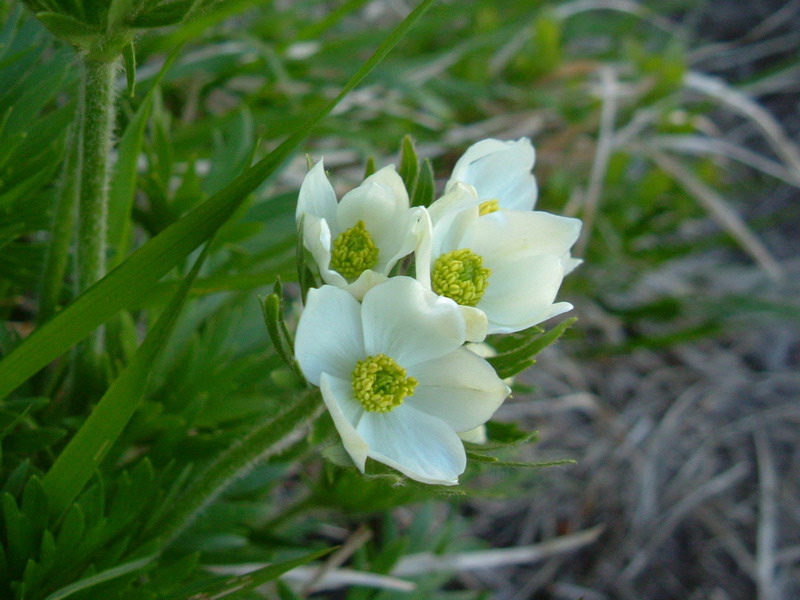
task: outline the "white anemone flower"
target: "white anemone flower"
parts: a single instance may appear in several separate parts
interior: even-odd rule
[[[503,141],[489,138],[473,144],[459,159],[446,186],[446,192],[453,191],[458,184],[470,185],[475,189],[476,197],[472,202],[479,205],[481,215],[500,209],[511,210],[532,210],[537,202],[538,190],[536,180],[531,171],[535,162],[535,150],[529,138],[521,138],[515,141]],[[568,255],[561,259],[566,275],[583,262]]]
[[[483,313],[486,320],[486,333],[508,333],[523,330],[571,309],[572,305],[566,302],[554,302],[564,276],[578,262],[568,255],[580,232],[581,220],[557,216],[539,211],[497,209],[483,211],[475,201],[477,194],[471,185],[456,183],[445,196],[433,203],[429,209],[428,236],[419,251],[417,278],[429,289],[458,303],[466,315],[469,311]],[[471,332],[470,341],[481,341],[481,337]]]
[[[458,306],[451,300],[435,295],[411,277],[393,277],[369,290],[360,304],[347,292],[330,285],[308,291],[307,304],[299,322],[295,344],[296,357],[306,378],[321,388],[322,396],[347,451],[358,468],[364,472],[367,457],[385,464],[418,481],[434,484],[454,485],[465,468],[466,454],[458,433],[471,430],[486,422],[511,391],[485,360],[464,347],[466,328]]]
[[[457,162],[445,189],[449,192],[456,183],[468,184],[474,187],[477,193],[477,201],[485,206],[514,210],[532,210],[536,201],[538,191],[536,181],[531,172],[535,161],[535,150],[529,138],[522,138],[515,141],[503,141],[495,139],[485,139],[470,146]]]
[[[298,223],[302,217],[304,245],[314,257],[324,282],[347,290],[360,300],[371,287],[387,279],[390,271],[400,259],[414,251],[422,233],[421,219],[424,212],[423,208],[411,208],[408,194],[402,180],[392,164],[367,177],[361,185],[347,193],[338,204],[333,188],[327,178],[322,159],[307,174],[300,189],[296,214]]]

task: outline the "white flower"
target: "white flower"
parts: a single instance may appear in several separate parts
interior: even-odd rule
[[[323,163],[321,159],[307,174],[300,189],[296,215],[298,222],[302,217],[304,245],[314,257],[323,280],[327,283],[347,290],[358,299],[362,298],[368,289],[386,279],[397,262],[415,249],[422,231],[420,223],[424,208],[410,208],[409,197],[402,180],[391,164],[366,179],[360,186],[349,192],[337,203],[334,191],[325,174]]]
[[[486,422],[506,397],[510,391],[484,359],[462,347],[466,336],[465,325],[458,307],[453,301],[435,295],[412,278],[393,277],[368,291],[360,305],[350,294],[331,286],[310,290],[298,327],[295,345],[297,359],[307,379],[321,388],[322,395],[347,451],[362,473],[368,456],[422,482],[455,485],[466,464],[465,450],[457,432],[468,431]]]
[[[515,210],[533,210],[537,197],[537,183],[531,172],[535,161],[535,152],[530,140],[526,137],[515,141],[502,141],[494,139],[485,139],[470,146],[457,162],[446,187],[446,193],[457,183],[469,184],[475,188],[478,202],[500,208]]]
[[[571,309],[570,303],[554,301],[564,276],[576,263],[568,253],[580,233],[581,221],[538,211],[495,209],[483,212],[476,202],[476,192],[471,185],[456,183],[445,196],[432,204],[429,210],[429,237],[420,247],[417,277],[426,287],[457,302],[464,311],[479,311],[486,315],[488,333],[508,333],[523,330]],[[480,336],[472,335],[469,341],[480,341]]]

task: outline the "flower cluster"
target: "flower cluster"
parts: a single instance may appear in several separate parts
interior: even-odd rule
[[[307,174],[300,191],[296,215],[302,226],[303,243],[315,260],[325,286],[310,290],[297,330],[294,353],[307,380],[318,386],[348,453],[362,473],[368,457],[392,467],[420,482],[453,485],[465,468],[466,457],[462,439],[475,439],[476,432],[492,415],[511,391],[485,359],[471,350],[469,342],[482,342],[488,334],[518,332],[571,309],[570,303],[554,301],[563,277],[580,262],[569,255],[580,231],[581,221],[533,210],[538,190],[531,171],[536,157],[529,139],[507,142],[489,139],[474,144],[458,161],[441,197],[427,208],[410,206],[408,190],[392,164],[374,173],[338,202],[321,160]]]

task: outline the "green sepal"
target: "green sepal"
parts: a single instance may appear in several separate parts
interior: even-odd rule
[[[403,181],[410,197],[413,197],[419,171],[419,163],[415,147],[414,142],[410,135],[405,135],[401,144],[401,153],[399,170],[399,174]]]
[[[435,196],[435,186],[433,168],[430,160],[426,158],[421,162],[416,184],[414,188],[411,202],[412,206],[420,206],[429,207],[434,200]]]
[[[376,172],[376,162],[374,156],[369,156],[365,164],[364,179],[368,178],[370,176]]]
[[[272,293],[265,297],[259,298],[261,304],[264,321],[276,352],[284,362],[301,381],[305,380],[294,356],[294,342],[282,317],[282,287],[279,277],[274,286]]]

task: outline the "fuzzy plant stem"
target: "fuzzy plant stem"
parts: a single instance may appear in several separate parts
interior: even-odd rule
[[[213,502],[235,481],[248,473],[261,462],[282,453],[302,440],[308,433],[311,425],[325,411],[318,389],[304,393],[292,399],[292,405],[281,413],[257,427],[222,453],[205,471],[200,474],[176,500],[153,529],[164,549],[173,543],[203,512]]]
[[[82,124],[82,154],[78,241],[78,292],[82,293],[105,275],[106,266],[109,164],[109,157],[112,145],[112,136],[115,114],[114,84],[118,60],[98,60],[86,55],[83,60],[84,70],[84,96]],[[102,329],[95,332],[87,348],[90,355],[98,356],[102,349]]]

